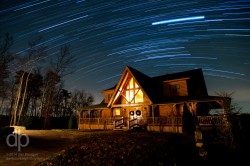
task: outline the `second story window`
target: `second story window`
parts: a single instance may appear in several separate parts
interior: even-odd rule
[[[108,102],[109,102],[112,96],[112,94],[108,94]]]
[[[179,96],[180,92],[180,85],[179,84],[176,84],[169,86],[170,90],[169,88],[171,96]]]

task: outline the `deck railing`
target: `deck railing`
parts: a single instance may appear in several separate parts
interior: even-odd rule
[[[173,125],[177,126],[182,125],[182,117],[149,117],[145,119],[142,118],[137,121],[131,121],[129,126],[132,126],[135,122],[141,125],[145,124],[150,125],[169,125],[169,126]],[[116,118],[80,118],[80,124],[107,124],[114,125],[114,122],[116,125],[114,126],[120,125],[126,123],[126,119],[119,118],[115,117]],[[223,116],[197,116],[196,121],[197,124],[203,126],[213,126],[211,125],[217,126],[225,124],[225,120]]]
[[[136,117],[135,119],[129,120],[128,123],[128,128],[131,128],[137,125],[138,125],[138,119]]]
[[[201,126],[205,126],[203,125],[210,126],[219,126],[225,124],[225,120],[223,116],[197,116],[197,123]]]
[[[80,118],[80,124],[113,124],[114,121],[118,119],[116,118]]]
[[[151,117],[147,118],[147,124],[150,125],[182,125],[182,117]]]
[[[115,119],[113,122],[114,128],[121,127],[122,127],[123,124],[124,126],[124,118],[118,118],[120,119]]]

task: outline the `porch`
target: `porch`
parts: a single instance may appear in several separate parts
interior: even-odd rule
[[[88,129],[93,130],[111,130],[118,129],[129,130],[134,128],[135,127],[144,127],[149,131],[173,132],[178,133],[182,133],[183,118],[181,117],[157,117],[139,118],[131,119],[120,117],[111,118],[113,117],[109,118],[79,118],[78,128],[84,130]],[[197,116],[194,120],[196,126],[198,126],[203,129],[208,130],[212,128],[221,127],[225,124],[225,118],[221,115],[217,116]]]

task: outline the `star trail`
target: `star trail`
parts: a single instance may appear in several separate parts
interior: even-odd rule
[[[183,22],[188,21],[203,19],[206,17],[202,16],[195,16],[197,17],[193,17],[181,18],[168,20],[156,22],[153,22],[152,25],[167,24],[167,23],[180,22],[185,21]]]
[[[65,88],[71,91],[75,89],[83,89],[93,94],[97,104],[102,100],[102,90],[112,87],[117,83],[126,65],[132,66],[150,76],[154,76],[199,68],[203,69],[204,74],[209,94],[213,95],[217,92],[223,90],[234,93],[233,98],[242,106],[244,112],[250,112],[250,11],[250,0],[216,0],[210,1],[204,0],[198,1],[192,0],[188,1],[180,0],[145,1],[137,0],[127,1],[115,0],[2,0],[0,4],[0,29],[1,35],[8,32],[14,37],[14,43],[11,51],[22,57],[28,49],[28,43],[31,39],[41,36],[42,40],[39,46],[46,46],[47,55],[45,58],[49,60],[57,54],[62,46],[70,45],[70,52],[73,57],[73,64],[74,68],[71,74],[65,77]],[[16,72],[14,67],[12,73]]]

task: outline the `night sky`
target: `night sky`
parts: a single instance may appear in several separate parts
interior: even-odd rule
[[[242,112],[250,112],[250,0],[202,0],[198,1],[188,0],[168,0],[164,1],[156,0],[147,1],[142,0],[34,0],[0,0],[0,29],[1,35],[8,32],[13,36],[14,42],[11,51],[23,56],[28,47],[28,41],[42,35],[41,45],[47,46],[48,59],[53,59],[63,45],[70,45],[70,51],[73,57],[74,73],[65,77],[65,88],[71,91],[75,89],[82,89],[93,94],[97,104],[102,100],[102,90],[112,87],[117,83],[126,64],[150,76],[155,76],[199,68],[203,69],[209,95],[215,95],[215,91],[221,91],[234,92],[233,99],[243,107]]]

